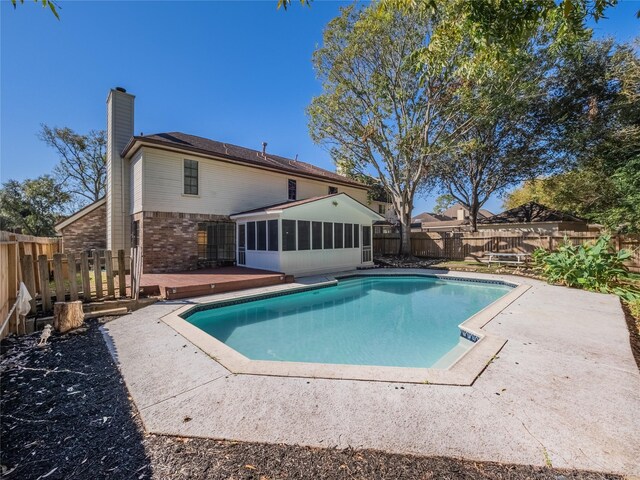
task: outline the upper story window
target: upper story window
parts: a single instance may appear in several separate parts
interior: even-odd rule
[[[184,162],[184,194],[189,195],[198,195],[198,163],[197,161],[185,159]]]
[[[290,179],[288,179],[288,200],[296,200],[297,198],[297,184],[296,180]]]
[[[378,206],[378,213],[382,215],[384,215],[386,212],[386,208],[385,204],[380,203]]]
[[[334,186],[329,186],[328,189],[328,194],[337,194],[338,192],[338,188]]]

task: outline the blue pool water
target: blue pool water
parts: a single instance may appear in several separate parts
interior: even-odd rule
[[[199,311],[186,315],[186,320],[251,359],[342,364],[412,367],[431,367],[461,342],[459,324],[509,291],[511,287],[505,285],[444,280],[432,277],[406,276],[364,276],[341,280],[334,286]]]

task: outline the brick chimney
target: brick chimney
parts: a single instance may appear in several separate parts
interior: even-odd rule
[[[464,220],[466,216],[466,212],[464,208],[458,208],[457,211],[457,220]]]
[[[134,133],[134,96],[126,92],[125,88],[117,87],[110,90],[107,100],[107,182],[106,195],[107,217],[107,248],[115,252],[119,249],[128,249],[130,245],[129,234],[130,230],[129,209],[129,171],[120,155]]]

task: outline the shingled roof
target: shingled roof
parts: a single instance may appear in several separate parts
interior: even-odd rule
[[[147,144],[177,148],[183,150],[222,158],[259,167],[268,168],[300,175],[313,177],[366,189],[366,185],[333,172],[323,169],[311,164],[275,155],[269,153],[265,155],[260,151],[179,132],[170,132],[149,135],[133,136],[121,154],[123,158],[131,153],[137,143]]]
[[[585,222],[585,220],[570,214],[551,209],[535,202],[530,202],[514,208],[488,218],[479,219],[477,223],[486,224],[525,223],[544,222]]]

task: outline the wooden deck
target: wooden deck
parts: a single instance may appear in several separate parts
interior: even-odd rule
[[[146,296],[159,295],[167,299],[185,298],[234,291],[280,284],[291,282],[293,278],[282,273],[234,266],[173,273],[142,274],[140,292]]]

